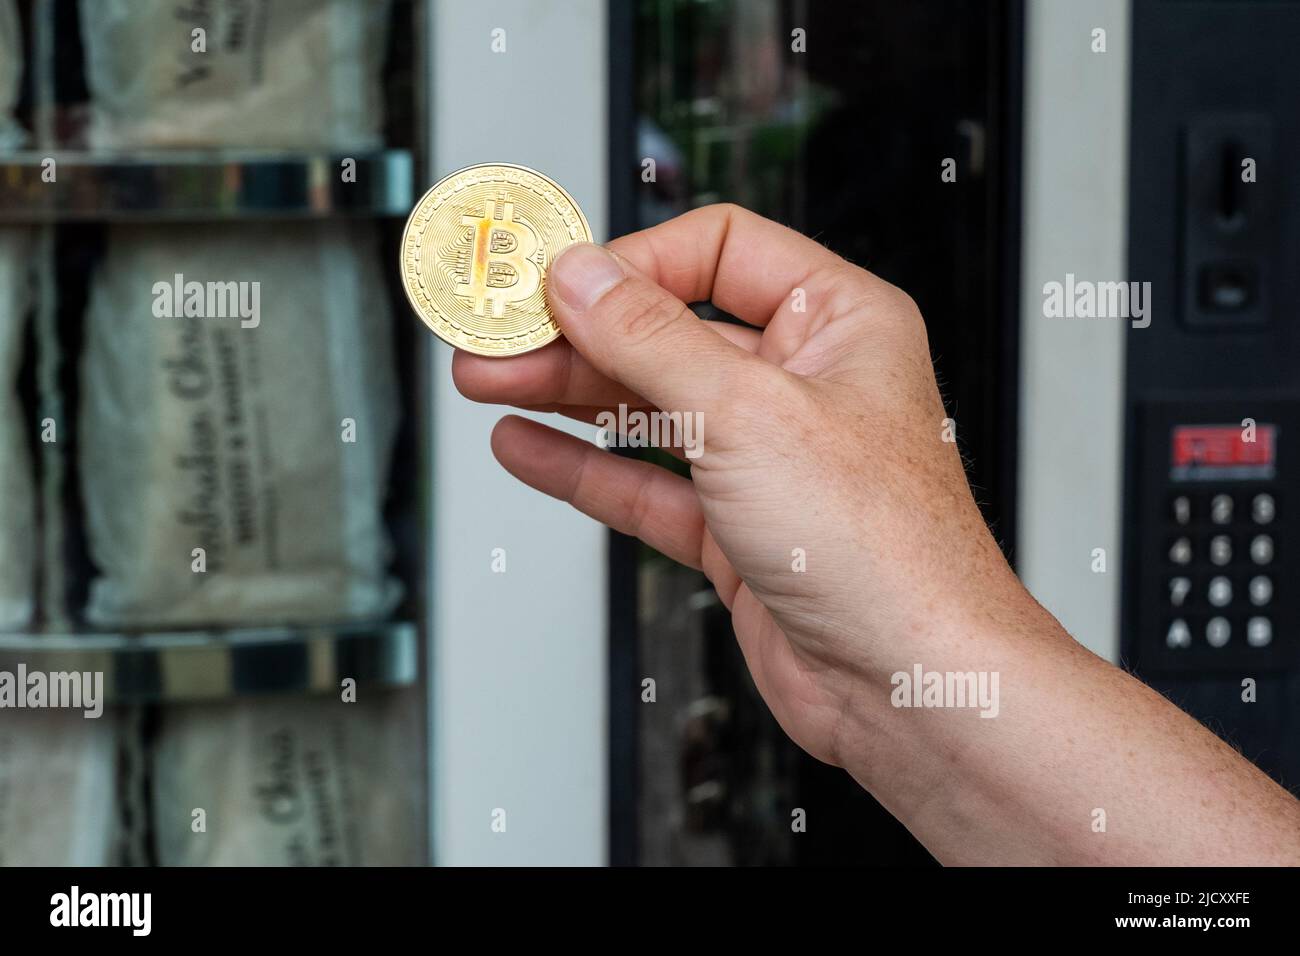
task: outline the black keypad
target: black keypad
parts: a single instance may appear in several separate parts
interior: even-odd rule
[[[1275,600],[1275,565],[1279,558],[1275,529],[1282,513],[1275,489],[1244,486],[1238,488],[1214,487],[1179,489],[1170,495],[1166,514],[1164,551],[1166,576],[1164,645],[1171,653],[1194,648],[1263,648],[1271,646],[1275,637],[1272,611]]]

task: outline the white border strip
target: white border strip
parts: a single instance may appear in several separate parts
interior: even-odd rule
[[[1094,281],[1130,279],[1126,271],[1130,3],[1126,0],[1099,0],[1087,4],[1064,0],[1028,0],[1027,9],[1022,285],[1018,571],[1033,593],[1081,643],[1112,662],[1118,658],[1119,621],[1125,323],[1121,320],[1044,318],[1043,283],[1064,280],[1067,273]],[[1092,52],[1094,29],[1106,30],[1106,53]],[[1094,552],[1105,549],[1105,573],[1093,572]]]
[[[429,339],[433,352],[432,415],[434,544],[432,553],[431,830],[436,863],[447,865],[596,865],[607,861],[606,534],[602,527],[517,482],[503,471],[489,452],[489,431],[504,409],[470,404],[455,391],[450,375],[451,350]],[[607,36],[605,0],[480,0],[474,3],[440,2],[429,7],[431,91],[431,180],[473,162],[508,161],[536,168],[560,182],[580,203],[598,240],[607,229]],[[491,573],[491,552],[506,549],[507,573]],[[492,30],[504,29],[505,53],[491,50]],[[492,831],[493,810],[505,809],[506,832]]]

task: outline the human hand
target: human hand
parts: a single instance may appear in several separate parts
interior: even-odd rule
[[[786,732],[815,757],[844,767],[852,763],[844,742],[847,715],[868,680],[886,700],[890,672],[911,667],[931,647],[967,636],[969,618],[1034,608],[985,527],[968,487],[956,444],[944,440],[944,416],[921,317],[908,295],[801,235],[732,205],[707,207],[609,244],[615,255],[586,244],[566,249],[547,273],[547,298],[566,337],[536,352],[502,360],[458,352],[452,364],[456,385],[470,399],[555,412],[588,422],[616,406],[700,415],[703,453],[690,452],[691,481],[649,463],[619,457],[569,435],[513,415],[500,421],[491,438],[502,465],[521,480],[707,574],[727,607],[756,686]],[[707,300],[744,321],[748,327],[701,321],[684,304]],[[797,548],[805,555],[806,570],[798,570]]]
[[[707,574],[727,607],[756,686],[786,732],[815,757],[845,768],[945,863],[1292,863],[1300,858],[1300,803],[1167,700],[1078,645],[1018,582],[981,519],[954,443],[944,440],[944,417],[921,317],[906,294],[795,233],[736,207],[715,205],[610,243],[615,256],[589,244],[566,249],[547,273],[547,296],[566,337],[533,353],[503,360],[456,353],[452,370],[459,389],[471,399],[555,412],[589,423],[618,406],[703,417],[703,447],[690,449],[691,480],[514,415],[499,422],[491,440],[499,461],[521,480]],[[919,664],[932,672],[1000,675],[1003,693],[997,720],[983,720],[960,708],[916,711],[891,705],[891,675]],[[707,299],[748,325],[704,323],[682,303]],[[1097,807],[1115,821],[1112,833],[1095,831]],[[806,554],[806,570],[797,570],[796,548]]]

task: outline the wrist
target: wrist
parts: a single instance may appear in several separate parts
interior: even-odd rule
[[[885,789],[906,786],[929,791],[950,783],[969,755],[968,742],[982,739],[1003,714],[1003,696],[1009,685],[1026,678],[1028,661],[1044,650],[1052,654],[1075,646],[1053,617],[1033,599],[1007,568],[1006,579],[983,577],[962,596],[953,589],[922,597],[879,644],[870,664],[845,674],[840,690],[842,715],[833,746],[837,763],[880,798]]]

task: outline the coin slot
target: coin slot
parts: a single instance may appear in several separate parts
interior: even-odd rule
[[[1182,174],[1178,179],[1181,229],[1180,302],[1181,320],[1189,326],[1222,330],[1246,330],[1269,321],[1273,294],[1272,285],[1280,267],[1277,229],[1278,183],[1283,181],[1274,162],[1276,133],[1273,117],[1261,114],[1213,114],[1189,120],[1182,146]]]
[[[1243,185],[1241,177],[1242,161],[1244,157],[1244,149],[1235,139],[1229,139],[1222,147],[1220,159],[1220,182],[1218,212],[1219,223],[1222,228],[1232,230],[1240,227],[1244,221],[1241,191]]]

